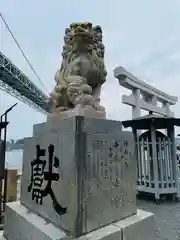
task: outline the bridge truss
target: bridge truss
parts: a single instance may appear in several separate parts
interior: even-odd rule
[[[22,102],[42,113],[47,115],[49,111],[47,101],[48,97],[31,81],[30,81],[28,77],[23,74],[20,69],[18,69],[1,51],[0,54],[0,89],[13,96]]]

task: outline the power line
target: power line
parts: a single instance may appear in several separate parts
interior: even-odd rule
[[[30,62],[26,56],[20,45],[16,39],[14,35],[11,30],[6,21],[2,15],[1,11],[0,13],[0,16],[5,25],[9,32],[11,36],[15,42],[21,52],[23,56],[27,62],[31,69],[34,73],[38,79],[41,84],[47,92],[49,96],[49,93],[47,89],[38,75]]]
[[[4,38],[3,34],[4,36],[3,31],[3,22],[1,22],[1,36],[2,36],[0,40],[1,44],[0,48],[1,47],[2,50],[3,46],[3,36]]]

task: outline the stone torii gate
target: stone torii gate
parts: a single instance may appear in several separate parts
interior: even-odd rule
[[[178,198],[180,197],[180,183],[179,172],[177,168],[176,156],[175,151],[174,126],[168,125],[166,129],[167,133],[167,138],[165,135],[160,139],[158,136],[157,126],[156,128],[152,122],[149,127],[150,138],[151,139],[147,140],[146,136],[141,135],[139,138],[140,131],[136,129],[144,129],[142,128],[133,128],[133,133],[137,146],[136,150],[137,158],[137,169],[138,171],[137,190],[151,193],[155,194],[155,199],[159,199],[161,194],[170,194],[175,193]],[[151,120],[151,118],[159,117],[156,115],[151,115],[154,113],[169,118],[173,117],[173,111],[172,113],[169,106],[174,105],[178,102],[178,97],[171,96],[163,92],[140,80],[127,71],[122,67],[118,67],[114,69],[114,76],[119,80],[119,84],[124,87],[132,91],[132,95],[122,95],[122,103],[132,106],[132,119],[146,121],[148,116]],[[141,118],[141,109],[148,111],[149,115]],[[153,183],[152,185],[148,183],[150,185],[145,184],[144,179],[153,179]],[[164,171],[166,165],[167,175],[165,177]],[[160,174],[162,179],[162,185],[159,184],[160,180]],[[169,182],[169,179],[172,179],[173,177],[172,186]],[[162,145],[161,141],[167,140],[166,143]],[[150,169],[149,174],[145,174],[147,169]],[[153,152],[147,152],[150,148]],[[157,105],[160,101],[161,106]],[[144,133],[148,135],[148,131]],[[149,166],[153,166],[151,170]],[[169,150],[164,150],[167,148]]]
[[[175,105],[178,101],[178,97],[172,96],[169,95],[164,92],[157,89],[134,76],[125,69],[122,67],[118,67],[114,69],[114,76],[119,80],[119,84],[124,87],[132,91],[132,94],[128,96],[129,95],[123,95],[122,98],[122,103],[132,106],[132,119],[137,118],[141,116],[141,109],[148,111],[150,113],[156,113],[163,116],[169,117],[173,116],[173,112],[171,112],[170,107],[171,105]],[[162,105],[163,106],[158,106],[157,104],[159,101]]]

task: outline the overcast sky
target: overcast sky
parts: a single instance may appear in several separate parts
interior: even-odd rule
[[[143,0],[113,0],[109,1],[85,0],[68,1],[64,0],[54,0],[50,1],[34,0],[29,1],[21,0],[1,0],[0,5],[0,10],[30,61],[50,93],[55,84],[54,79],[54,75],[61,62],[61,54],[63,42],[64,30],[72,21],[92,21],[94,25],[99,24],[103,27],[104,43],[106,48],[105,61],[108,72],[107,82],[103,85],[102,99],[102,103],[106,108],[108,118],[122,120],[131,118],[131,108],[122,104],[121,99],[122,94],[128,92],[118,84],[118,80],[113,77],[113,70],[116,66],[120,65],[141,79],[172,95],[180,96],[180,0],[153,0],[149,1]],[[1,91],[0,94],[0,111],[2,112],[14,103],[18,101],[18,105],[9,115],[10,124],[8,130],[8,138],[15,139],[32,135],[32,127],[34,123],[45,121],[46,117]],[[45,91],[31,70],[13,41],[1,20],[0,23],[0,50],[32,80],[37,85],[44,91]],[[173,108],[177,117],[180,117],[180,105],[179,103]]]

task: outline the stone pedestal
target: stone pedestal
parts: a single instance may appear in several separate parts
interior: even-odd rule
[[[58,121],[58,118],[39,125],[34,127],[34,136],[25,141],[21,195],[21,203],[25,206],[67,232],[77,237],[98,228],[136,213],[136,206],[135,202],[136,198],[135,190],[136,174],[136,162],[134,159],[134,146],[131,132],[125,132],[121,130],[121,122],[101,119],[87,119],[81,116],[77,116],[64,120]],[[32,167],[33,160],[37,158],[36,148],[38,144],[42,152],[46,150],[45,156],[41,156],[40,159],[45,162],[44,171],[49,172],[49,154],[48,150],[50,145],[54,147],[54,155],[52,171],[58,173],[59,180],[54,177],[51,185],[53,193],[56,198],[53,203],[53,197],[48,192],[47,196],[40,200],[40,193],[36,192],[33,199],[32,192],[28,192],[28,186],[30,186]],[[42,189],[46,187],[48,181],[44,181]],[[56,201],[62,206],[62,211],[56,202]],[[40,172],[40,165],[38,171]]]
[[[78,238],[76,238],[67,234],[52,223],[46,221],[42,218],[33,212],[29,212],[27,208],[22,205],[18,202],[14,202],[12,203],[8,203],[6,207],[6,212],[4,234],[4,238],[2,240],[61,240],[76,240],[74,239],[83,240],[133,240],[153,240],[157,239],[155,235],[154,217],[152,213],[149,213],[138,209],[136,214],[127,218],[108,225],[93,231],[82,236]]]
[[[15,236],[21,233],[19,240],[28,239],[65,239],[70,235],[74,238],[86,239],[82,237],[91,232],[97,234],[96,230],[102,232],[99,228],[106,226],[109,230],[116,227],[110,224],[120,221],[123,226],[116,226],[118,240],[123,234],[119,229],[127,227],[135,223],[131,220],[128,222],[121,219],[131,219],[131,216],[137,216],[136,201],[136,161],[134,151],[134,144],[131,132],[122,131],[121,122],[109,120],[84,118],[83,116],[77,116],[59,121],[58,116],[50,119],[45,123],[35,125],[33,131],[33,137],[25,140],[23,160],[23,170],[20,203],[13,203],[7,206],[4,234],[8,240],[15,240]],[[10,224],[13,220],[16,224],[19,220],[24,226],[13,228]],[[108,233],[104,233],[107,240]],[[14,232],[10,234],[12,227]],[[31,232],[30,237],[26,236]],[[97,239],[106,239],[102,237]],[[140,222],[137,217],[136,221]],[[132,240],[129,236],[127,239]],[[136,238],[139,240],[143,238]]]

